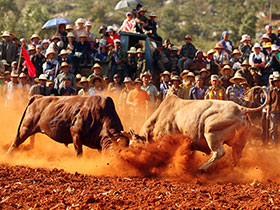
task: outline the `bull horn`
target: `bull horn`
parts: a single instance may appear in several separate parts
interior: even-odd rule
[[[261,89],[265,96],[265,101],[260,107],[254,108],[250,108],[242,106],[240,106],[241,111],[243,111],[245,115],[246,114],[260,111],[267,105],[268,97],[267,93],[266,92],[262,87],[258,86],[254,87],[250,90],[253,91],[256,89]]]

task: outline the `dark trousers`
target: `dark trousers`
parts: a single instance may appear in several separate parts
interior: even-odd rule
[[[263,144],[267,144],[268,143],[269,135],[269,119],[266,119],[266,112],[262,112],[261,121],[262,125],[262,129],[261,132]]]

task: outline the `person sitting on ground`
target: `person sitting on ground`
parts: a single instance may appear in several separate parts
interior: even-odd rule
[[[239,72],[235,73],[234,78],[233,76],[230,80],[230,82],[234,84],[230,86],[226,89],[226,100],[229,100],[234,102],[240,105],[242,105],[243,104],[242,95],[245,92],[240,84],[242,82],[246,82],[246,80]]]
[[[181,47],[180,55],[179,56],[180,58],[178,62],[178,66],[181,73],[184,69],[189,69],[192,64],[193,64],[193,60],[195,56],[196,51],[197,51],[195,47],[191,42],[192,42],[192,37],[190,35],[186,35],[185,38],[185,40],[186,44]]]
[[[167,97],[173,94],[177,95],[179,98],[184,99],[189,99],[189,95],[188,91],[184,88],[183,88],[180,86],[181,82],[181,78],[178,76],[173,76],[172,78],[171,76],[171,81],[172,85],[168,90],[166,96]]]
[[[75,95],[75,89],[71,87],[71,78],[67,76],[63,78],[63,81],[58,90],[58,94],[61,96],[68,96]]]
[[[239,50],[242,54],[241,58],[242,62],[245,60],[249,60],[249,57],[251,53],[252,46],[250,40],[251,42],[251,39],[249,35],[245,34],[243,35],[242,36],[242,37],[240,41],[242,43],[239,46]]]
[[[234,73],[234,71],[231,67],[230,65],[226,65],[221,69],[220,74],[223,76],[220,79],[222,83],[222,86],[226,89],[230,86],[233,84],[230,81],[230,80],[232,77]]]
[[[88,79],[87,79],[84,75],[78,83],[77,81],[77,86],[81,88],[78,92],[78,95],[89,95],[89,88],[90,88]]]
[[[42,95],[45,96],[49,96],[51,92],[50,93],[50,89],[46,86],[47,81],[49,81],[46,74],[42,74],[38,77],[40,78],[35,78],[34,81],[39,84],[35,84],[30,88],[29,95],[30,97],[36,94]]]
[[[90,85],[93,85],[93,87],[91,87],[89,91],[89,95],[99,95],[104,94],[103,82],[103,78],[98,76],[95,76],[91,78],[90,81]]]
[[[207,90],[207,86],[206,88],[203,84],[203,80],[200,75],[197,75],[195,78],[195,82],[196,84],[194,88],[193,86],[190,90],[190,94],[189,99],[196,100],[203,100],[204,98],[205,93]]]
[[[170,86],[169,81],[170,83],[170,78],[171,74],[167,71],[165,71],[159,76],[161,76],[160,91],[160,92],[162,99],[165,99],[167,92]]]
[[[131,32],[133,33],[136,32],[136,22],[134,18],[133,17],[131,12],[127,12],[126,15],[126,19],[124,20],[122,25],[118,31],[118,32],[122,31]]]
[[[211,75],[211,85],[207,90],[205,94],[205,99],[212,99],[221,100],[225,100],[225,89],[221,86],[221,82],[218,75]]]

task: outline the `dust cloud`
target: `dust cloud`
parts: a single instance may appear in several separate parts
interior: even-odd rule
[[[0,98],[3,103],[0,106],[0,164],[24,165],[36,168],[63,169],[68,172],[75,173],[88,174],[98,176],[117,176],[130,177],[134,176],[145,177],[149,176],[158,177],[165,177],[190,182],[194,180],[199,180],[206,183],[227,182],[242,183],[251,182],[254,180],[265,181],[269,180],[277,182],[280,182],[280,152],[278,148],[270,149],[248,143],[243,151],[240,163],[237,167],[233,167],[231,153],[231,149],[225,145],[226,155],[212,166],[207,173],[201,174],[197,172],[198,168],[211,157],[199,152],[190,150],[190,146],[191,140],[181,136],[168,136],[155,143],[147,145],[141,145],[125,149],[120,152],[106,156],[102,156],[98,151],[83,146],[84,154],[82,158],[76,157],[73,145],[66,146],[56,142],[43,134],[36,134],[34,149],[28,149],[29,140],[26,140],[16,153],[11,158],[5,154],[15,137],[20,119],[27,104],[27,100],[17,100],[12,102],[6,103],[4,98]],[[125,116],[120,112],[120,117],[126,130],[130,127],[127,112]],[[253,141],[250,138],[249,142]]]

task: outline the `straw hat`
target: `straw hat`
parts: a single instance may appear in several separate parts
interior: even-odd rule
[[[181,82],[182,81],[181,77],[180,77],[177,75],[176,75],[171,78],[172,83],[173,81],[177,81]]]
[[[205,72],[207,73],[207,78],[210,74],[210,73],[206,68],[202,68],[199,72],[200,75],[202,73]]]
[[[138,48],[136,52],[139,53],[144,53],[144,51],[140,48]]]
[[[21,72],[19,76],[19,78],[26,78],[28,76],[23,72]]]
[[[136,78],[134,81],[134,83],[138,83],[142,84],[143,83],[141,79],[140,78]]]
[[[234,50],[231,55],[234,56],[236,54],[242,55],[241,54],[241,53],[238,49],[234,49]]]
[[[95,63],[93,67],[91,69],[93,72],[95,68],[100,68],[102,70],[103,69],[102,66],[99,65],[101,64]]]
[[[30,44],[29,46],[28,44],[28,51],[36,50],[37,49],[33,46],[35,45]]]
[[[98,76],[95,76],[91,78],[89,82],[91,83],[89,84],[93,84],[96,79],[102,80],[101,81],[102,85],[104,81],[102,77]]]
[[[35,78],[34,81],[38,83],[39,82],[41,81],[39,80],[48,81],[49,81],[47,78],[46,74],[40,74],[39,78]]]
[[[49,47],[46,51],[46,57],[48,57],[48,55],[52,54],[56,54],[56,52],[51,48],[50,50]]]
[[[41,46],[42,45],[46,43],[50,44],[51,42],[49,40],[45,39],[41,42]]]
[[[67,50],[63,49],[62,49],[59,55],[59,56],[64,55],[68,55],[69,53]]]
[[[10,71],[6,71],[5,70],[4,75],[11,74],[11,72]]]
[[[186,39],[184,40],[188,39],[192,40],[192,37],[188,34],[186,34],[184,38]]]
[[[195,74],[192,72],[188,72],[187,77],[194,77],[195,79]]]
[[[274,44],[271,46],[271,51],[279,51],[279,46],[278,46]]]
[[[61,66],[59,68],[60,70],[65,67],[72,68],[72,66],[66,62],[62,62]]]
[[[240,42],[249,41],[251,40],[250,36],[246,34],[242,35],[242,37],[240,41]]]
[[[261,48],[260,44],[259,43],[255,43],[253,47],[253,50],[255,50],[255,48]]]
[[[273,78],[272,82],[279,81],[280,81],[280,76],[276,76],[278,77],[273,77]]]
[[[131,81],[133,80],[129,77],[125,77],[123,83],[133,82]]]
[[[9,66],[11,65],[7,62],[8,61],[4,59],[1,61],[4,66]]]
[[[241,79],[243,83],[245,81],[247,80],[239,73],[237,71],[234,76],[235,77],[233,77],[229,80],[231,83],[235,83],[236,78],[237,79]]]
[[[266,42],[263,47],[263,48],[267,49],[265,48],[271,48],[272,44],[271,42]]]
[[[143,12],[147,12],[147,10],[142,8],[140,9],[139,9],[138,13]]]
[[[241,65],[242,66],[252,66],[248,63],[250,62],[246,59],[246,61],[245,59]]]
[[[66,37],[75,37],[73,33],[72,32],[68,32]]]
[[[207,56],[208,55],[216,53],[216,50],[215,49],[211,49],[207,52]]]
[[[77,74],[76,77],[76,79],[81,79],[82,77],[82,75],[81,74]]]
[[[152,12],[147,16],[152,17],[158,17],[155,12]]]
[[[151,75],[148,71],[146,71],[142,73],[141,72],[140,79],[143,79],[144,76],[148,76],[150,79]]]
[[[75,24],[77,27],[80,22],[81,24],[82,22],[84,25],[86,20],[82,18],[78,18],[75,22]]]
[[[189,73],[191,71],[189,70],[182,70],[184,71],[180,73],[180,77],[183,78],[183,76]]]
[[[127,52],[129,53],[134,54],[138,53],[137,52],[135,47],[131,47],[129,51]]]
[[[30,37],[30,41],[31,40],[35,38],[41,39],[41,38],[38,34],[34,34]]]
[[[66,30],[72,30],[70,29],[74,30],[74,28],[71,24],[67,24],[66,26]]]
[[[54,85],[54,82],[50,80],[48,80],[46,84],[47,87],[51,86],[49,85]]]
[[[89,82],[87,78],[87,77],[84,76],[80,78],[82,79],[78,82],[77,82],[76,86],[77,84],[77,86],[82,88],[83,87],[82,84],[83,83],[87,82],[88,84]]]
[[[17,78],[18,76],[18,74],[13,71],[11,73],[11,77],[13,78]]]
[[[220,79],[218,75],[214,74],[212,76],[211,74],[210,80],[213,81],[215,80],[219,82],[219,84],[222,84],[223,83]]]
[[[220,71],[221,74],[224,75],[225,70],[230,70],[230,75],[232,76],[234,74],[234,70],[232,69],[230,65],[225,65]]]
[[[267,40],[271,41],[271,39],[267,34],[263,34],[262,39],[261,37],[261,41],[263,41],[263,39],[269,39]]]
[[[165,70],[164,72],[160,74],[160,78],[161,77],[165,75],[168,75],[170,78],[171,75],[169,71]]]
[[[10,35],[11,37],[10,32],[6,31],[4,31],[2,35],[2,37],[10,37]]]

